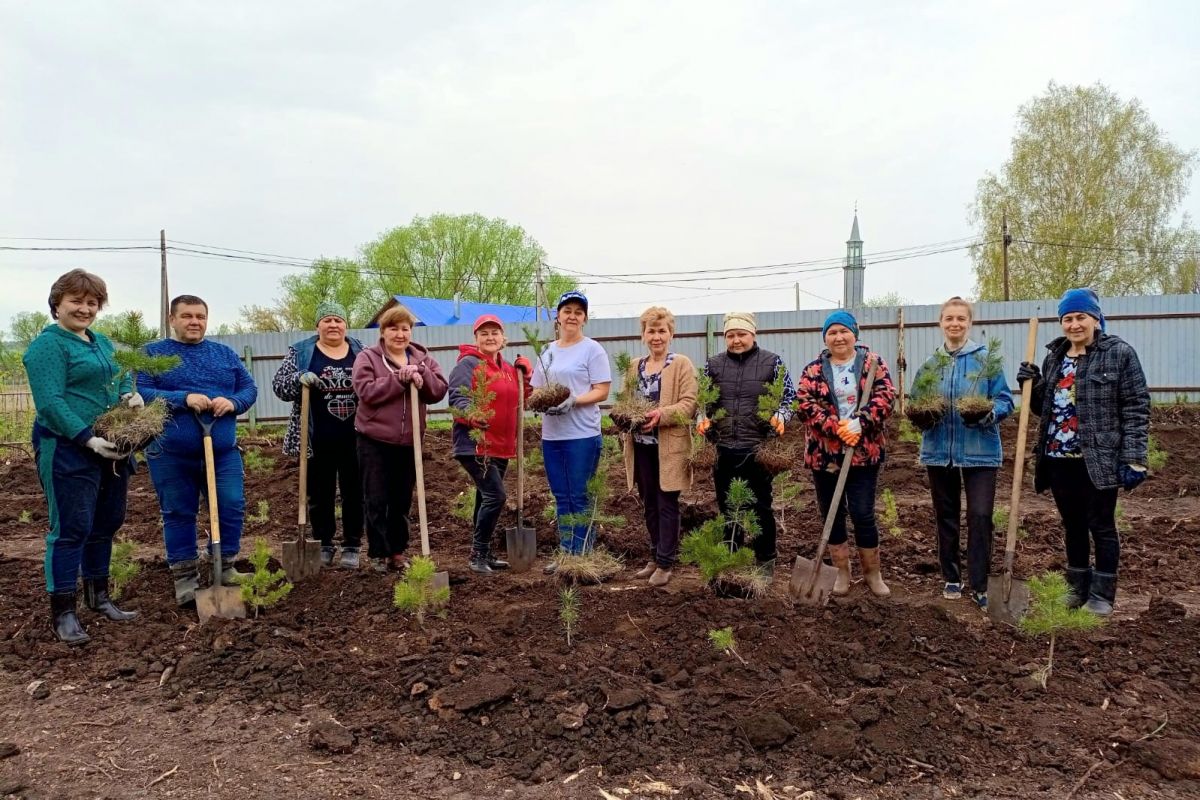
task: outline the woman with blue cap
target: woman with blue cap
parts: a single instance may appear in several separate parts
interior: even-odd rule
[[[875,517],[877,476],[885,457],[885,428],[896,393],[886,365],[880,356],[857,342],[859,327],[852,313],[840,308],[827,316],[821,331],[827,348],[803,369],[798,386],[797,416],[807,425],[805,464],[811,469],[818,501],[823,517],[830,511],[845,447],[855,447],[849,473],[827,546],[838,573],[832,593],[839,596],[848,595],[851,577],[850,556],[845,520],[848,513],[854,525],[855,539],[865,581],[873,594],[884,598],[891,594],[881,575],[878,528]],[[867,375],[870,363],[876,365],[874,381],[868,386]],[[859,399],[865,392],[866,400],[859,409]]]
[[[1106,323],[1095,290],[1077,287],[1064,292],[1057,309],[1064,335],[1051,342],[1041,368],[1023,361],[1017,375],[1019,381],[1033,380],[1031,410],[1043,419],[1036,452],[1035,491],[1050,489],[1064,524],[1068,583],[1072,586],[1073,603],[1103,616],[1111,615],[1115,602],[1120,545],[1115,516],[1119,488],[1133,491],[1146,477],[1150,412],[1150,398],[1144,373],[1135,350],[1123,340],[1106,332]]]

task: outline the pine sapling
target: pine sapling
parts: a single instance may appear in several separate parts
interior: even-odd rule
[[[986,396],[978,393],[978,387],[981,381],[985,387],[1001,374],[1003,367],[1003,356],[1001,352],[1001,341],[997,338],[991,338],[983,355],[975,354],[976,370],[969,375],[971,383],[967,391],[956,403],[956,407],[965,422],[974,424],[986,417],[994,408],[994,402]]]
[[[110,577],[110,595],[114,600],[120,598],[129,582],[141,572],[141,564],[133,557],[137,546],[133,541],[123,540],[114,544],[111,552],[109,573]]]
[[[395,584],[393,601],[396,608],[415,617],[419,625],[423,628],[426,614],[430,611],[440,613],[448,603],[450,598],[450,590],[448,586],[434,591],[432,580],[438,568],[432,558],[423,556],[415,556],[405,570],[401,579]]]
[[[33,518],[31,511],[27,510],[23,510],[19,513],[18,522],[21,524],[30,524]]]
[[[467,406],[457,415],[471,428],[469,436],[471,440],[478,443],[483,439],[485,429],[495,415],[494,402],[497,394],[491,388],[486,365],[482,360],[474,370],[470,388],[466,390]]]
[[[628,353],[623,352],[616,355],[615,362],[618,374],[622,377],[623,383],[609,415],[615,429],[623,432],[636,431],[644,424],[647,414],[656,407],[638,391],[638,383],[636,377],[630,378],[632,359]]]
[[[708,420],[714,423],[725,416],[725,410],[718,407],[720,392],[719,388],[703,368],[697,368],[697,404],[700,421]],[[710,469],[715,461],[715,448],[711,445],[709,437],[715,437],[715,432],[711,432],[708,436],[699,433],[693,426],[690,430],[691,438],[691,447],[689,453],[689,464],[695,468]],[[690,420],[682,423],[690,425]]]
[[[131,454],[146,447],[163,432],[169,412],[166,402],[160,397],[139,408],[131,408],[121,401],[95,419],[93,427],[97,434],[113,443],[121,452]],[[130,376],[133,393],[137,391],[137,374],[158,375],[169,371],[182,363],[178,356],[151,356],[139,350],[119,350],[112,356],[121,368],[113,380],[114,387],[119,385],[126,376]]]
[[[796,442],[790,437],[771,435],[759,444],[756,450],[756,460],[769,474],[776,475],[791,469],[797,460]],[[774,380],[766,386],[766,390],[758,396],[756,417],[763,423],[769,423],[772,418],[776,416],[784,405],[784,399],[786,392],[786,377],[783,369],[777,369]]]
[[[577,587],[571,586],[560,589],[560,601],[559,618],[565,630],[568,648],[572,646],[572,634],[574,627],[580,618],[580,602]]]
[[[739,533],[744,542],[749,542],[762,531],[753,508],[754,496],[745,480],[739,478],[732,481],[726,496],[727,514],[719,514],[687,534],[681,542],[680,562],[697,565],[702,577],[718,592],[751,598],[762,596],[769,588],[769,580],[755,569],[755,558],[751,548],[734,546]]]
[[[456,495],[451,511],[452,515],[457,518],[466,522],[473,522],[476,499],[476,488],[473,485],[466,490],[461,492]]]
[[[603,507],[610,495],[607,479],[607,471],[615,456],[610,452],[603,454],[596,471],[587,483],[588,510],[577,514],[569,514],[558,518],[558,527],[570,529],[573,538],[575,527],[587,525],[583,545],[579,553],[571,553],[562,548],[553,556],[557,566],[556,577],[567,583],[592,582],[599,583],[618,575],[622,568],[621,560],[605,548],[595,546],[595,540],[600,526],[624,527],[625,517],[604,513]]]
[[[720,629],[715,629],[709,630],[707,634],[710,642],[715,649],[727,655],[731,655],[737,658],[744,666],[748,663],[745,660],[738,652],[736,648],[736,643],[732,627],[727,627]]]
[[[899,538],[903,538],[903,529],[898,526],[898,509],[894,495],[891,489],[884,489],[881,495],[884,507],[879,519],[882,524],[886,527],[891,535]]]
[[[255,513],[248,514],[246,518],[248,522],[255,524],[264,524],[270,521],[270,516],[269,501],[265,500],[258,500]]]
[[[946,370],[951,367],[954,359],[941,348],[935,352],[931,363],[927,361],[917,371],[905,412],[909,420],[921,430],[928,430],[938,423],[944,415],[949,404],[940,389]]]
[[[1104,619],[1083,608],[1069,608],[1070,588],[1062,574],[1057,572],[1049,572],[1029,579],[1030,601],[1029,613],[1018,624],[1025,633],[1034,636],[1049,635],[1049,650],[1046,664],[1034,672],[1033,677],[1042,688],[1046,688],[1053,669],[1055,644],[1057,636],[1092,630],[1104,624]]]
[[[534,412],[544,412],[566,401],[570,396],[570,390],[565,386],[551,379],[549,371],[553,361],[553,353],[547,353],[543,359],[543,354],[546,348],[546,344],[539,336],[537,330],[529,326],[523,326],[522,330],[529,344],[534,351],[537,365],[541,369],[544,385],[535,390],[528,399],[527,407]]]
[[[253,609],[256,619],[262,609],[272,607],[289,595],[293,588],[293,584],[287,580],[286,573],[281,569],[272,571],[269,566],[270,550],[266,538],[256,537],[254,550],[249,559],[254,571],[240,582],[240,589],[242,600]]]
[[[1148,451],[1147,464],[1150,469],[1156,471],[1163,469],[1166,465],[1169,456],[1168,452],[1162,449],[1160,444],[1155,435],[1151,434],[1148,439]]]

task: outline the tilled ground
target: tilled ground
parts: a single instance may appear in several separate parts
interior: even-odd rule
[[[93,644],[75,651],[55,643],[46,624],[37,539],[45,514],[28,460],[14,459],[0,475],[6,486],[0,523],[0,739],[21,751],[0,761],[0,789],[25,797],[290,796],[551,797],[651,797],[673,788],[682,797],[845,797],[1063,797],[1086,775],[1076,797],[1193,797],[1200,793],[1200,619],[1197,615],[1197,416],[1192,410],[1157,411],[1155,433],[1169,455],[1167,468],[1122,503],[1131,531],[1124,537],[1120,615],[1099,632],[1059,641],[1048,690],[1029,679],[1047,645],[991,623],[966,603],[941,601],[928,496],[912,445],[897,444],[881,484],[892,491],[900,516],[882,547],[895,598],[876,602],[859,583],[849,598],[818,610],[790,605],[782,565],[771,596],[755,603],[715,598],[687,568],[663,591],[627,579],[581,589],[582,620],[569,648],[558,620],[558,587],[538,572],[481,579],[466,573],[467,525],[448,513],[465,480],[459,467],[440,455],[427,462],[434,547],[455,582],[449,611],[421,626],[390,608],[392,576],[332,570],[306,582],[260,619],[200,625],[172,604],[152,492],[144,474],[135,479],[126,534],[143,545],[144,570],[127,591],[127,604],[143,613],[138,623],[118,625],[85,614]],[[248,476],[249,506],[265,499],[274,519],[247,527],[276,543],[294,532],[294,467]],[[1030,499],[1018,559],[1022,574],[1061,564],[1061,537],[1052,503]],[[639,568],[647,548],[637,506],[616,470],[610,507],[630,520],[605,532],[605,542]],[[782,511],[781,555],[811,552],[820,526],[806,484]],[[710,480],[701,475],[686,514],[689,524],[714,512]],[[527,500],[548,552],[554,532],[537,514],[549,498],[538,475]],[[736,635],[738,656],[713,650],[706,632],[729,625]],[[442,453],[445,437],[434,435],[431,450]]]

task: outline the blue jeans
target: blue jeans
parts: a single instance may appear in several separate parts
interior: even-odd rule
[[[582,517],[591,513],[591,507],[587,492],[587,483],[595,473],[599,464],[602,446],[602,437],[598,435],[593,437],[565,440],[543,440],[542,447],[544,466],[551,492],[555,496],[560,545],[563,550],[572,554],[581,554],[593,544],[587,540],[589,526]]]
[[[207,498],[207,482],[203,454],[193,455],[168,452],[152,447],[146,453],[151,475],[159,501],[163,520],[163,532],[168,564],[198,559],[196,522],[201,494]],[[239,552],[244,518],[243,466],[240,451],[236,447],[214,452],[216,486],[222,559],[230,564]]]
[[[75,591],[79,574],[85,579],[108,578],[113,536],[125,521],[126,497],[130,467],[128,458],[115,461],[103,458],[70,440],[58,436],[35,422],[32,437],[39,478],[47,501],[50,530],[47,535],[44,566],[47,589],[50,593]]]

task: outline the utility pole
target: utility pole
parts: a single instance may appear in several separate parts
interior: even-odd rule
[[[160,324],[159,333],[161,338],[168,338],[169,334],[168,320],[169,314],[169,297],[165,229],[160,229],[160,236],[161,273],[160,278]]]
[[[541,309],[545,302],[545,293],[543,277],[543,269],[544,265],[540,260],[537,267],[536,276],[535,305],[535,323],[540,322],[540,317]]]
[[[1006,210],[1002,214],[1002,260],[1004,300],[1008,302],[1011,298],[1010,293],[1010,284],[1008,260],[1008,249],[1012,241],[1012,237],[1009,233]]]
[[[795,282],[795,311],[801,311],[800,295],[800,291],[799,282]]]

